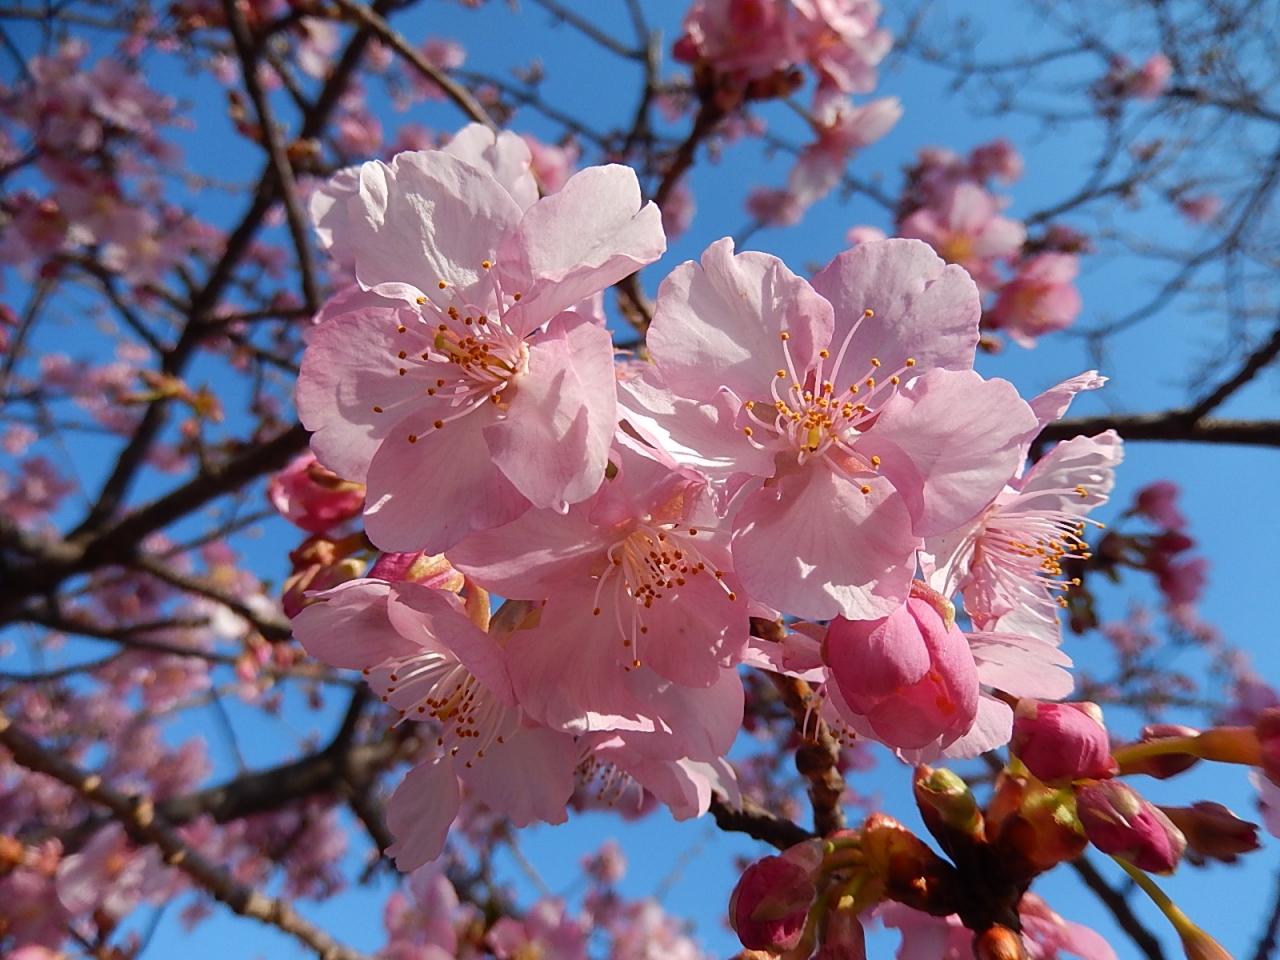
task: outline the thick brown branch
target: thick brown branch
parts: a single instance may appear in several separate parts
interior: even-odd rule
[[[740,808],[729,805],[726,799],[718,794],[713,794],[710,807],[710,811],[720,829],[727,832],[741,832],[782,850],[809,839],[813,839],[815,835],[789,820],[778,816],[744,797]]]
[[[1165,413],[1068,418],[1048,424],[1040,433],[1037,442],[1042,444],[1084,435],[1093,435],[1113,428],[1126,440],[1147,441],[1188,442],[1253,446],[1280,447],[1280,420],[1206,419],[1192,422],[1185,411],[1171,411]]]

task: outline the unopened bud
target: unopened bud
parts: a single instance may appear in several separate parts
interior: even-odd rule
[[[1122,858],[1147,873],[1171,873],[1181,859],[1186,846],[1186,840],[1181,831],[1158,809],[1126,784],[1115,780],[1099,780],[1077,785],[1076,794],[1078,816],[1088,839],[1101,851]]]
[[[1104,779],[1115,775],[1119,769],[1112,755],[1100,708],[1091,703],[1042,703],[1025,697],[1017,703],[1010,750],[1040,781],[1061,783],[1081,779]]]
[[[862,848],[868,869],[882,887],[883,895],[918,910],[937,916],[945,916],[959,909],[956,869],[936,854],[919,838],[895,819],[884,814],[874,813],[867,818],[862,829]]]
[[[465,582],[463,575],[451,566],[443,554],[431,555],[424,552],[412,553],[383,553],[369,571],[368,577],[393,582],[404,580],[456,593],[461,591]]]
[[[1222,804],[1210,801],[1200,801],[1188,807],[1162,807],[1158,808],[1184,833],[1189,850],[1203,858],[1219,860],[1225,862],[1235,862],[1240,854],[1250,852],[1259,848],[1257,825],[1240,818]]]
[[[974,957],[978,960],[1028,960],[1020,935],[1006,926],[997,924],[975,935],[973,946]]]
[[[916,768],[913,787],[916,801],[926,825],[934,836],[943,841],[940,832],[949,836],[960,835],[977,841],[983,834],[983,816],[976,799],[965,781],[955,773],[945,768],[934,769],[923,765]]]
[[[800,864],[780,856],[769,856],[750,865],[739,880],[731,896],[729,911],[731,924],[745,947],[779,953],[793,948],[800,942],[816,892],[813,872]]]
[[[1048,786],[1034,779],[1003,774],[998,781],[995,793],[987,808],[986,833],[1009,874],[1025,882],[1060,863],[1076,859],[1089,844],[1075,817],[1072,791]]]
[[[1126,761],[1122,766],[1124,774],[1141,773],[1157,779],[1167,779],[1183,772],[1199,762],[1199,757],[1188,753],[1167,753]],[[1139,743],[1144,744],[1164,741],[1179,742],[1198,737],[1200,731],[1194,728],[1175,724],[1153,724],[1144,727],[1141,732]]]

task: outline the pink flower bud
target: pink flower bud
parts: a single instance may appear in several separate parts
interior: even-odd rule
[[[857,915],[850,909],[837,909],[829,914],[823,933],[822,943],[813,960],[866,960],[867,956],[864,929]]]
[[[1010,750],[1039,779],[1046,782],[1110,778],[1118,772],[1118,766],[1112,756],[1100,709],[1093,703],[1040,703],[1031,699],[1022,699],[1017,704]]]
[[[282,471],[273,477],[268,488],[268,497],[280,514],[297,526],[313,534],[321,534],[360,514],[364,506],[365,485],[342,479],[319,464],[314,455],[308,453],[295,459]]]
[[[1128,861],[1141,870],[1153,873],[1170,873],[1175,869],[1186,847],[1186,838],[1167,816],[1126,784],[1116,780],[1093,780],[1076,786],[1077,813],[1088,839],[1100,850]]]
[[[736,885],[730,900],[729,913],[731,923],[745,948],[781,952],[791,949],[800,942],[816,892],[813,869],[784,856],[768,856],[748,867]]]
[[[885,619],[852,621],[838,616],[831,622],[823,647],[823,657],[844,700],[852,710],[865,717],[876,737],[888,746],[915,750],[936,742],[945,747],[971,729],[978,711],[979,685],[976,665],[965,634],[925,599],[913,597]]]

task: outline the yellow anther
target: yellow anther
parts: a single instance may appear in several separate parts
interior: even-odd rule
[[[907,358],[903,366],[910,367],[914,367],[916,364],[916,360],[912,358]]]
[[[755,401],[750,400],[745,403],[746,410],[753,410],[755,405]]]
[[[870,460],[873,467],[879,467],[882,462],[880,456],[872,456]]]
[[[518,292],[513,294],[513,300],[519,302],[522,298],[523,294]]]
[[[882,365],[881,361],[877,358],[872,358],[870,361],[873,367],[879,367]]]
[[[861,492],[865,495],[872,493],[872,487],[864,484],[860,488]]]
[[[442,280],[438,282],[438,288],[442,290],[448,288],[448,283]]]
[[[877,384],[873,377],[868,377],[865,382],[865,385],[869,387],[873,387]]]
[[[819,351],[819,356],[824,359],[829,358],[830,354],[828,350],[824,349]]]
[[[896,385],[900,384],[900,376],[895,375],[890,378],[891,384]]]
[[[863,315],[863,319],[867,319],[872,317],[875,315],[873,311],[869,309],[865,309]]]
[[[409,443],[416,443],[418,438],[416,434],[409,434],[407,439]]]
[[[375,413],[381,413],[383,412],[383,408],[379,406],[375,406],[372,408]]]
[[[482,261],[482,267],[487,270],[492,267],[492,262],[487,259]]]
[[[444,424],[444,420],[436,419],[433,424],[436,429],[442,428]]]
[[[780,339],[783,341],[789,340],[789,332],[782,332],[780,335]]]
[[[745,435],[749,437],[753,435],[753,429],[749,426],[743,428]]]
[[[402,333],[406,332],[407,328],[403,325],[401,325],[397,327],[397,331],[398,333]]]
[[[398,352],[398,358],[402,360],[406,359],[407,355],[406,351],[402,350]]]
[[[418,305],[422,305],[428,302],[426,296],[420,296],[415,299],[415,301]]]
[[[786,374],[786,370],[778,370],[776,373],[776,377],[780,379],[785,378]]]
[[[401,376],[405,376],[407,372],[408,371],[404,368],[399,368],[398,371],[398,375]]]

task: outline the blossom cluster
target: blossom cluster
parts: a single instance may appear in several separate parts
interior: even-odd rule
[[[1073,558],[1085,556],[1086,512],[1106,499],[1121,446],[1114,433],[1063,442],[1026,470],[1028,447],[1042,426],[1102,379],[1087,373],[1026,402],[1011,384],[973,371],[981,304],[973,279],[914,239],[858,244],[807,281],[775,258],[718,241],[662,281],[646,340],[648,362],[615,358],[600,293],[665,252],[659,217],[627,167],[588,167],[540,198],[525,142],[473,125],[444,147],[344,171],[316,194],[323,242],[350,260],[357,282],[324,305],[303,360],[296,398],[318,462],[345,480],[306,485],[318,503],[288,508],[313,519],[365,484],[364,532],[384,556],[369,573],[315,595],[295,618],[295,633],[309,652],[336,666],[358,668],[400,718],[436,721],[436,747],[409,774],[388,807],[398,864],[409,870],[439,856],[464,791],[520,824],[563,821],[567,802],[585,779],[618,794],[635,783],[683,817],[705,812],[713,792],[734,796],[733,772],[723,758],[743,718],[742,664],[787,672],[823,686],[822,716],[847,738],[870,737],[913,759],[974,754],[1009,741],[1013,712],[991,689],[1013,696],[1060,698],[1072,689],[1056,617]],[[783,643],[752,637],[752,616],[792,622]]]

